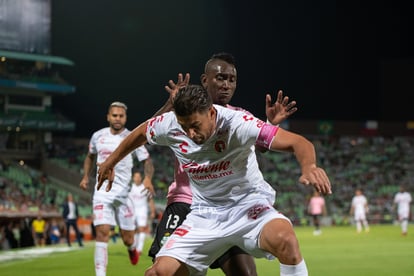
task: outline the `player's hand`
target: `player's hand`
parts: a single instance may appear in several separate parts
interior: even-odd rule
[[[87,177],[83,177],[80,183],[80,188],[83,190],[87,190],[89,181],[89,178]]]
[[[105,180],[109,180],[108,181],[106,189],[106,192],[109,192],[111,190],[113,181],[114,181],[115,173],[114,168],[107,165],[106,162],[102,162],[104,163],[97,164],[98,170],[97,175],[98,173],[98,179],[97,190],[99,190],[103,184]]]
[[[283,96],[283,91],[279,89],[277,96],[276,102],[272,105],[272,99],[270,94],[266,94],[266,115],[269,122],[274,125],[280,124],[281,122],[297,111],[296,102],[297,101],[293,101],[289,102],[289,97],[287,96]]]
[[[327,194],[331,194],[332,193],[330,180],[329,179],[325,171],[321,168],[314,166],[312,166],[302,171],[302,174],[300,178],[299,177],[299,182],[305,185],[310,185],[314,187],[318,192],[325,195]]]
[[[182,73],[179,73],[178,76],[177,81],[175,84],[173,80],[169,80],[168,85],[165,86],[165,90],[170,94],[169,102],[172,104],[174,98],[180,88],[184,87],[189,84],[190,77],[190,73],[186,73],[184,79]]]

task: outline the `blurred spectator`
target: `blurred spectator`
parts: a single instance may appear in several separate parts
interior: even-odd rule
[[[60,243],[61,233],[59,226],[56,220],[57,219],[52,219],[49,226],[48,231],[48,233],[51,245],[52,244],[58,244]]]
[[[36,245],[39,246],[44,246],[46,243],[46,231],[45,233],[46,227],[46,222],[43,218],[41,212],[39,212],[37,218],[32,221],[32,227],[33,237]]]
[[[71,246],[70,231],[71,226],[74,229],[77,241],[80,247],[84,246],[83,245],[81,237],[81,234],[78,228],[77,221],[77,220],[79,216],[78,205],[74,202],[72,194],[69,193],[67,197],[67,201],[63,204],[63,210],[62,215],[65,221],[66,227],[66,237],[68,246]]]
[[[29,218],[25,218],[20,220],[20,225],[19,230],[20,228],[20,247],[29,247],[34,246],[34,240],[32,234],[31,227],[30,223]]]

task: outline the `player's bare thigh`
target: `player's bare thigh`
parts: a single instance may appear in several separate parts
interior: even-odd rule
[[[261,232],[260,239],[260,248],[271,253],[273,255],[278,258],[281,263],[289,265],[295,265],[299,263],[302,259],[297,238],[292,225],[288,220],[279,218],[277,218],[272,220],[265,224]]]

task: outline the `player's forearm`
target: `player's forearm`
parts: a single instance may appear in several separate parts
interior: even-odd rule
[[[94,155],[91,155],[89,152],[86,158],[85,158],[83,166],[84,176],[82,177],[87,178],[89,177],[93,167],[93,162],[95,159]]]
[[[154,173],[154,168],[153,163],[151,158],[149,158],[145,160],[144,165],[144,176],[149,178],[151,181]]]
[[[147,158],[149,159],[145,160],[144,167],[144,173],[145,177],[148,177],[151,181],[154,174],[154,166],[151,158]]]
[[[147,142],[145,134],[147,123],[148,122],[144,122],[134,129],[119,145],[113,153],[109,156],[105,162],[105,163],[110,164],[114,166],[127,155],[140,146],[144,145]]]
[[[310,168],[316,167],[316,156],[315,149],[312,143],[306,139],[305,138],[301,138],[299,143],[295,144],[293,148],[294,153],[299,164],[301,168],[302,172]]]

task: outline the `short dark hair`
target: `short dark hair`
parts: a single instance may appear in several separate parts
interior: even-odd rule
[[[205,65],[205,69],[204,72],[207,72],[209,64],[213,61],[216,60],[221,60],[226,62],[234,66],[234,67],[236,66],[236,62],[234,57],[232,54],[224,52],[220,52],[212,55]]]
[[[180,88],[176,95],[174,99],[173,106],[176,116],[187,116],[191,115],[195,113],[201,113],[208,110],[213,104],[210,94],[200,85],[196,85],[190,84],[186,86],[181,88]]]

